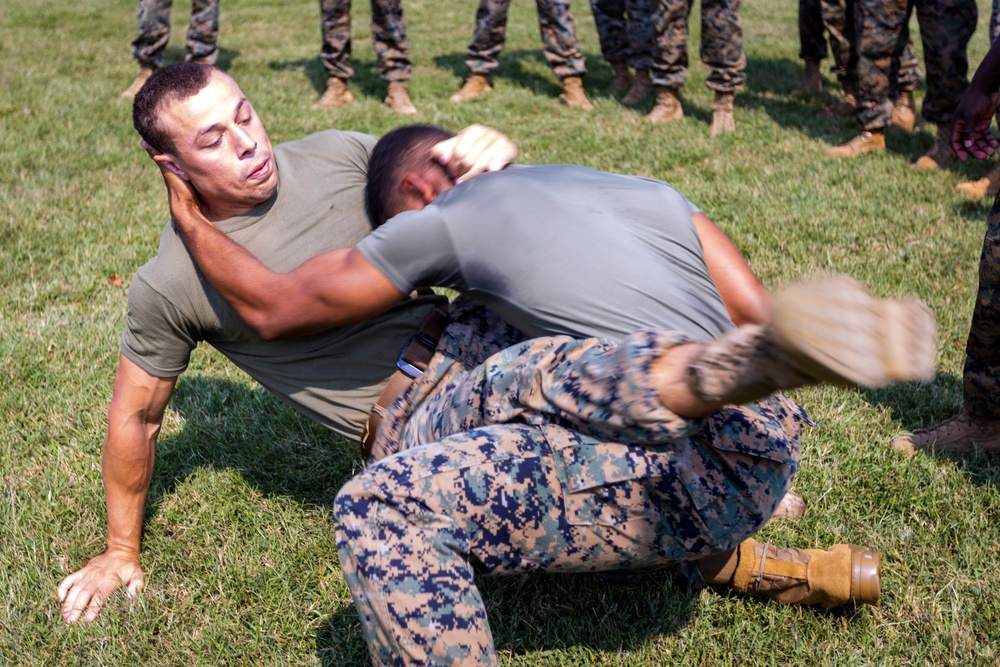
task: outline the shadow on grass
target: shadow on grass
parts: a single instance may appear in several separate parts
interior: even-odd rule
[[[231,68],[233,62],[241,55],[240,51],[236,50],[219,47],[219,53],[216,65],[221,69],[227,71]],[[184,47],[176,46],[169,46],[164,50],[163,57],[164,66],[167,65],[184,61],[186,56],[186,51]]]
[[[380,78],[377,69],[377,63],[374,59],[360,58],[352,58],[351,63],[355,71],[354,75],[350,81],[350,87],[355,96],[365,96],[379,99],[383,99],[387,93],[388,84]],[[301,71],[312,85],[318,98],[325,91],[328,75],[320,56],[295,60],[277,61],[268,62],[268,67],[274,71]]]
[[[582,648],[612,653],[645,643],[649,638],[681,629],[690,621],[699,594],[674,583],[667,571],[647,572],[640,577],[612,583],[598,574],[540,574],[476,578],[485,604],[498,653],[519,655],[554,650],[571,652],[568,658],[579,656],[572,648]],[[317,635],[317,653],[323,667],[360,666],[369,664],[363,634],[353,606],[347,606],[335,613]]]

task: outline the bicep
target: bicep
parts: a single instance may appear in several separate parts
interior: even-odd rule
[[[710,275],[717,287],[726,309],[734,323],[738,326],[746,324],[761,324],[767,322],[770,305],[770,294],[753,272],[732,240],[704,214],[698,213],[692,217],[696,232],[703,249],[704,259]]]

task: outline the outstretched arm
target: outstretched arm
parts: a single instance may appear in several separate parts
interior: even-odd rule
[[[771,299],[770,293],[758,279],[730,238],[704,214],[698,213],[693,218],[695,229],[703,248],[704,257],[710,274],[718,289],[730,317],[737,326],[748,324],[765,324],[769,318]]]
[[[316,256],[290,272],[282,274],[272,271],[245,249],[230,239],[203,216],[189,183],[167,170],[161,169],[168,191],[172,219],[206,278],[252,329],[265,340],[315,333],[333,327],[366,320],[387,310],[405,296],[355,248],[336,249]]]

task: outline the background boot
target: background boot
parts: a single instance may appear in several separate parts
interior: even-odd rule
[[[405,115],[414,116],[418,113],[407,92],[405,81],[393,81],[388,84],[388,94],[383,103],[393,111]]]
[[[842,88],[842,93],[840,98],[817,115],[821,118],[826,119],[854,116],[857,104],[856,89],[856,84],[844,84]]]
[[[135,79],[127,89],[121,93],[121,97],[127,99],[134,99],[135,96],[155,70],[155,68],[147,66],[141,66]]]
[[[734,550],[698,561],[699,570],[709,585],[728,586],[740,592],[758,594],[784,604],[818,605],[827,608],[847,604],[877,604],[880,596],[880,554],[855,545],[839,544],[824,550],[814,549],[782,548],[748,538]]]
[[[976,450],[996,452],[1000,450],[1000,420],[975,417],[965,412],[932,427],[916,430],[911,434],[898,437],[891,442],[895,450],[911,454],[917,451],[943,451],[969,453]]]
[[[734,94],[730,93],[716,92],[714,101],[711,107],[713,113],[710,130],[710,136],[716,137],[726,133],[735,131],[734,106]]]
[[[657,96],[655,104],[653,108],[645,118],[647,121],[657,123],[666,123],[682,119],[684,116],[677,89],[661,86],[657,86]]]
[[[895,102],[891,118],[891,125],[905,132],[912,132],[916,123],[915,103],[911,91],[903,91]]]
[[[633,78],[627,64],[622,61],[610,63],[614,73],[613,78],[609,86],[609,90],[616,92],[627,91],[633,83]]]
[[[567,106],[572,107],[579,108],[585,111],[589,111],[593,110],[593,106],[586,96],[582,84],[582,78],[575,76],[569,76],[562,79],[563,91],[559,97],[561,103]]]
[[[802,96],[821,93],[823,88],[823,84],[820,69],[820,65],[819,61],[807,60],[804,63],[804,75],[801,81],[791,89],[792,96]]]
[[[452,103],[464,103],[475,99],[492,91],[492,87],[489,85],[487,77],[479,74],[472,74],[466,80],[460,90],[449,98]]]
[[[355,100],[353,95],[348,88],[344,81],[335,77],[330,77],[327,81],[325,92],[319,100],[312,105],[312,109],[330,109],[353,104]]]
[[[771,520],[787,519],[794,520],[801,518],[804,514],[806,509],[806,504],[804,500],[798,493],[790,488],[777,506],[771,516]]]
[[[652,85],[648,70],[637,70],[636,74],[631,87],[621,100],[622,104],[631,106],[641,104],[649,94],[652,89]]]
[[[1000,166],[997,166],[984,177],[978,180],[962,182],[956,186],[956,190],[964,194],[971,200],[976,201],[988,195],[994,198],[1000,188]]]
[[[688,385],[693,394],[705,401],[742,404],[764,397],[776,391],[822,382],[876,388],[898,380],[928,379],[933,376],[936,350],[936,327],[930,310],[918,299],[877,300],[862,285],[845,275],[833,276],[797,284],[777,294],[771,307],[771,320],[766,328],[759,325],[741,326],[706,344],[688,368]]]
[[[937,130],[934,141],[930,149],[913,163],[912,168],[919,170],[934,170],[946,167],[952,163],[956,157],[954,152],[951,147],[950,136],[950,124],[939,124]]]
[[[864,154],[885,152],[886,148],[884,134],[884,130],[869,131],[864,132],[842,145],[832,148],[828,151],[827,156],[831,158],[850,158],[857,157]]]

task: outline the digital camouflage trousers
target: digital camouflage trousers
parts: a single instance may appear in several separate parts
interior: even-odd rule
[[[652,66],[652,48],[653,36],[649,0],[591,0],[591,5],[599,38],[602,54],[608,63],[623,62],[636,70],[649,70]]]
[[[892,74],[894,62],[898,62],[909,37],[908,23],[912,9],[916,10],[924,52],[927,92],[922,104],[922,115],[927,121],[938,124],[948,124],[957,105],[969,82],[967,46],[976,26],[978,9],[975,0],[855,0],[856,24],[858,39],[858,120],[866,131],[880,130],[890,126],[892,107]]]
[[[372,0],[372,38],[377,58],[377,67],[380,78],[388,82],[408,80],[412,74],[412,66],[409,56],[409,47],[401,0]],[[346,80],[353,78],[355,71],[350,62],[352,46],[350,20],[351,0],[320,0],[322,42],[321,59],[329,77]]]
[[[544,57],[558,79],[570,76],[582,76],[586,72],[585,59],[579,48],[569,0],[536,0]],[[480,0],[477,10],[474,34],[467,50],[466,67],[471,74],[488,76],[499,67],[498,56],[504,47],[510,0]]]
[[[168,43],[170,34],[170,16],[172,0],[139,0],[137,7],[138,35],[132,43],[135,60],[142,66],[157,68],[161,66],[163,61],[163,53]],[[188,61],[194,59],[214,63],[218,55],[217,42],[219,27],[219,0],[193,0],[189,26],[185,42]]]
[[[701,60],[710,70],[706,84],[712,91],[733,93],[744,85],[746,62],[743,44],[743,32],[739,12],[743,0],[701,0]],[[693,0],[662,0],[653,4],[653,33],[654,37],[652,79],[655,85],[679,89],[686,83],[689,60],[687,50],[688,20]]]
[[[998,197],[990,214],[979,265],[979,286],[966,348],[966,358],[963,375],[965,409],[969,414],[990,419],[1000,419],[1000,197]]]
[[[685,419],[663,408],[649,367],[664,351],[687,340],[680,333],[641,331],[620,342],[552,337],[514,343],[516,332],[502,326],[484,309],[459,305],[427,371],[390,409],[372,457],[383,457],[345,485],[334,503],[338,549],[345,578],[354,598],[375,665],[495,665],[497,660],[484,604],[474,580],[476,575],[661,567],[730,549],[759,530],[789,488],[797,466],[800,408],[779,395],[744,406],[728,406],[702,420]]]

